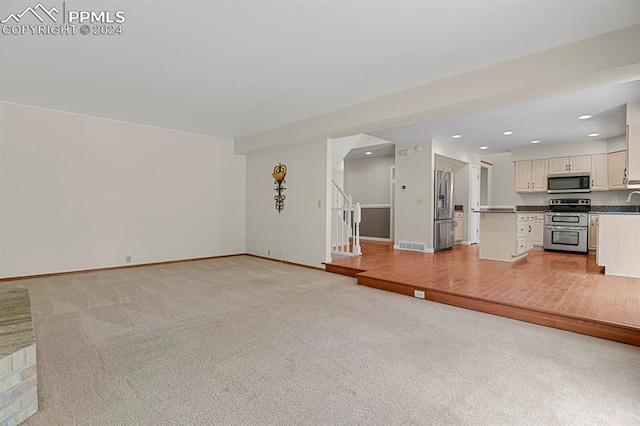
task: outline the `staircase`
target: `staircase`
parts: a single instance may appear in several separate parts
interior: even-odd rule
[[[332,254],[343,256],[357,256],[361,255],[359,228],[361,215],[360,203],[353,204],[351,196],[345,194],[344,190],[332,179],[333,186],[332,191],[332,218],[331,222],[332,230]]]

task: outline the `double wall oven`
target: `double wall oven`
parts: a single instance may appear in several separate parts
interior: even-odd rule
[[[590,199],[550,199],[549,210],[545,213],[544,236],[544,250],[563,251],[581,253],[588,253],[588,214],[590,209],[591,203]]]

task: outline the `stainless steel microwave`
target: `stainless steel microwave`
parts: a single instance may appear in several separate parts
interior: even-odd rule
[[[586,193],[591,192],[590,184],[591,182],[590,174],[586,173],[577,173],[573,174],[564,174],[548,175],[548,193]]]

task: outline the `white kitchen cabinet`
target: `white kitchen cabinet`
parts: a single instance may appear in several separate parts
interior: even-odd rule
[[[627,179],[626,184],[629,189],[640,189],[640,124],[627,125],[627,149],[626,168],[627,172],[626,177]]]
[[[605,268],[605,275],[611,275],[640,278],[640,238],[636,237],[640,234],[640,215],[617,215],[600,213],[598,223],[598,240],[596,260],[597,264]]]
[[[598,235],[599,215],[595,214],[589,214],[589,221],[588,244],[588,250],[597,250],[598,242]]]
[[[568,157],[550,158],[548,161],[548,173],[552,174],[568,173],[591,172],[591,156],[585,156]]]
[[[516,188],[516,192],[547,192],[547,159],[542,160],[520,161],[515,163]]]
[[[599,191],[608,190],[608,154],[601,154],[591,156],[591,191]]]
[[[504,213],[500,212],[480,212],[480,233],[479,258],[484,259],[511,262],[519,260],[527,256],[529,250],[533,239],[532,234],[531,221],[523,214],[515,214],[515,212]]]
[[[530,175],[531,161],[520,161],[515,163],[515,184],[516,192],[530,192]]]
[[[533,247],[533,222],[534,221],[530,220],[525,222],[525,226],[526,226],[525,230],[526,234],[525,242],[526,252],[530,251]]]
[[[522,235],[524,236],[524,250],[527,252],[531,250],[534,246],[534,228],[533,230],[535,214],[531,213],[521,213],[517,215],[517,219],[519,236]]]
[[[460,211],[456,211],[454,214],[454,243],[458,243],[462,242],[463,238],[464,224],[464,213]]]
[[[436,166],[436,170],[441,171],[449,172],[453,172],[453,168],[452,164],[438,161],[437,160],[435,164]]]
[[[533,231],[532,229],[533,237],[533,247],[543,247],[544,241],[543,242],[544,236],[544,213],[534,213],[533,216]]]
[[[627,178],[626,159],[626,151],[620,151],[608,154],[608,187],[610,190],[621,189],[626,189]]]

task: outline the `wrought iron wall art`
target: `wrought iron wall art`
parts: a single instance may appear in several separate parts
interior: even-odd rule
[[[275,202],[276,209],[279,213],[283,210],[285,197],[282,193],[286,188],[282,186],[286,182],[285,178],[287,171],[286,166],[280,163],[276,167],[275,165],[272,175],[275,180],[276,187],[275,190],[279,193],[274,197],[276,204]]]

